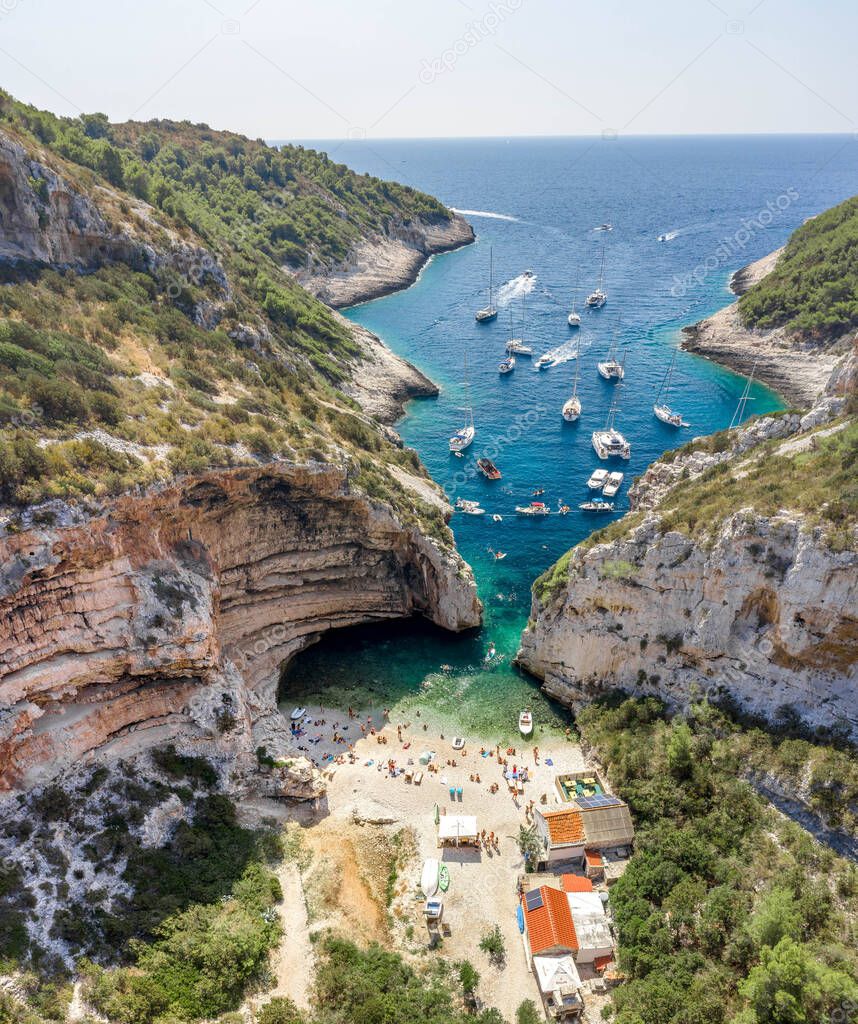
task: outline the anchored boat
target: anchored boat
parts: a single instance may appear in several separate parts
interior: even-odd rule
[[[597,369],[600,375],[607,380],[620,381],[624,379],[624,357],[622,362],[617,360],[617,346],[616,337],[617,333],[615,328],[612,338],[607,360],[597,363]]]
[[[579,504],[579,509],[586,512],[593,513],[605,513],[614,511],[614,503],[597,500],[593,500]]]
[[[521,711],[519,715],[519,730],[522,736],[526,737],[531,735],[533,731],[533,719],[531,711],[526,709]]]
[[[587,296],[586,301],[587,307],[592,309],[601,308],[606,304],[608,296],[603,287],[604,283],[605,252],[606,248],[604,241],[602,247],[600,272],[598,285],[594,292]]]
[[[502,474],[492,460],[486,457],[482,457],[477,460],[477,466],[481,473],[489,480],[501,480]]]
[[[582,409],[582,404],[580,399],[577,394],[580,360],[580,337],[576,346],[575,367],[575,375],[572,395],[563,406],[562,411],[563,419],[568,422],[576,422],[580,416]]]
[[[681,414],[672,410],[668,401],[676,357],[676,350],[674,350],[673,357],[658,394],[653,409],[654,414],[662,423],[678,428],[690,426],[682,418]]]
[[[523,516],[538,517],[550,515],[550,508],[544,502],[538,501],[534,501],[526,506],[517,506],[515,509],[516,513]]]
[[[490,267],[488,297],[488,306],[477,311],[474,318],[480,323],[485,323],[493,320],[497,317],[498,311],[494,304],[493,295],[493,249],[490,247]]]
[[[587,482],[588,488],[592,490],[601,490],[608,479],[609,471],[602,468],[597,468],[592,474]]]
[[[617,400],[616,394],[609,410],[605,426],[602,431],[594,431],[592,435],[592,445],[600,459],[606,459],[614,457],[618,457],[626,460],[630,458],[631,450],[631,445],[615,427],[615,421],[617,410]]]
[[[602,490],[604,495],[608,497],[612,497],[616,495],[624,480],[624,473],[616,471],[610,473],[606,482]]]

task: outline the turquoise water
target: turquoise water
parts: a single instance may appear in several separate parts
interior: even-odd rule
[[[347,313],[431,376],[443,389],[439,398],[412,402],[398,428],[451,497],[475,498],[504,521],[456,515],[452,524],[460,551],[474,568],[485,607],[485,627],[479,633],[456,639],[424,626],[384,627],[333,635],[297,660],[288,679],[290,694],[315,694],[333,705],[386,704],[407,715],[422,713],[488,736],[514,728],[518,708],[529,701],[543,727],[563,725],[566,718],[509,665],[530,609],[530,586],[534,578],[571,546],[627,509],[627,485],[666,449],[730,425],[745,379],[688,353],[678,353],[671,402],[692,425],[681,432],[655,421],[651,406],[678,342],[679,329],[730,303],[730,273],[778,247],[805,218],[856,192],[855,142],[838,136],[601,140],[576,139],[349,142],[321,146],[352,167],[424,188],[469,215],[478,237],[475,245],[431,260],[415,287],[352,309]],[[588,496],[584,481],[600,463],[591,447],[590,431],[603,425],[615,387],[598,377],[594,363],[604,357],[615,329],[627,363],[617,423],[632,444],[632,459],[615,467],[627,474],[614,516],[587,517],[576,505]],[[521,334],[521,292],[528,288],[524,334],[536,351],[569,354],[575,333],[565,324],[577,272],[582,294],[595,287],[602,243],[607,247],[607,306],[582,314],[579,394],[584,408],[578,424],[564,424],[559,411],[571,391],[575,363],[571,360],[538,373],[523,357],[512,375],[497,374],[512,311]],[[447,443],[470,396],[478,435],[465,460],[449,455]],[[515,517],[514,506],[529,501],[537,487],[553,508],[565,500],[575,511],[536,522]],[[489,325],[476,325],[473,312],[484,303],[490,246],[493,250],[501,315]],[[495,459],[504,477],[493,484],[472,471],[473,460],[485,451]],[[748,416],[783,407],[776,395],[755,384]],[[611,233],[592,230],[605,221],[614,224]],[[469,388],[465,387],[463,364],[467,354]],[[498,656],[485,662],[490,641]]]

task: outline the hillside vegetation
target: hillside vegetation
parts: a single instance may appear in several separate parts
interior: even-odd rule
[[[747,326],[769,329],[779,327],[810,341],[823,342],[833,340],[858,327],[858,197],[854,197],[807,222],[792,235],[774,270],[739,299],[739,308],[742,319]]]

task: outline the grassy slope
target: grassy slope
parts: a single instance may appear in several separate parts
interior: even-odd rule
[[[26,106],[0,92],[0,127],[96,203],[113,231],[132,234],[163,251],[171,240],[208,248],[226,272],[231,291],[228,302],[207,276],[163,267],[150,275],[118,263],[85,275],[44,270],[22,276],[7,269],[7,284],[0,289],[0,420],[6,426],[0,444],[0,504],[21,505],[52,497],[98,497],[180,472],[268,457],[335,459],[350,453],[369,492],[412,510],[415,504],[379,465],[392,461],[411,471],[423,472],[413,454],[392,447],[338,388],[359,353],[346,325],[293,282],[285,265],[339,260],[359,236],[385,230],[392,221],[446,218],[450,214],[432,198],[405,187],[357,174],[317,153],[292,146],[279,151],[240,136],[186,123],[156,122],[110,126],[99,114],[69,120]],[[98,429],[130,444],[118,451],[92,438],[74,440],[76,434]],[[219,308],[217,327],[207,330],[195,323],[195,312],[210,303]],[[448,536],[427,508],[418,509],[439,536]],[[254,327],[255,337],[240,336],[242,323]]]
[[[785,327],[802,339],[824,343],[858,327],[858,197],[854,197],[807,222],[792,235],[774,271],[753,287],[739,301],[740,314],[746,325],[763,328]]]

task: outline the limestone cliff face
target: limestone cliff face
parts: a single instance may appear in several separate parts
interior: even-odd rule
[[[264,467],[211,471],[140,496],[122,497],[89,519],[66,509],[56,526],[40,527],[28,519],[22,532],[0,539],[0,789],[38,785],[85,759],[128,755],[169,739],[230,761],[237,788],[259,770],[254,751],[262,744],[276,758],[287,750],[285,726],[275,708],[279,670],[295,653],[331,628],[421,613],[445,628],[459,630],[479,624],[480,608],[470,570],[458,557],[399,520],[391,509],[354,492],[344,468],[271,464]],[[252,785],[273,794],[306,797],[318,794],[319,785],[309,763],[299,759]]]
[[[663,527],[659,506],[666,497],[720,462],[731,460],[733,474],[753,472],[753,457],[760,445],[781,439],[785,451],[809,450],[823,435],[843,428],[843,418],[827,425],[843,409],[843,397],[827,395],[809,414],[764,418],[737,432],[728,451],[717,453],[691,452],[651,467],[630,494],[637,523],[614,541],[572,549],[568,568],[551,587],[536,587],[530,624],[522,639],[519,662],[543,681],[546,691],[571,706],[616,687],[641,695],[655,695],[680,706],[703,695],[731,701],[745,710],[773,721],[787,704],[809,725],[858,732],[858,537],[844,550],[833,550],[823,529],[802,512],[784,510],[775,515],[762,515],[752,507],[735,509],[708,534],[705,542]],[[836,386],[843,385],[849,373],[839,373]]]

